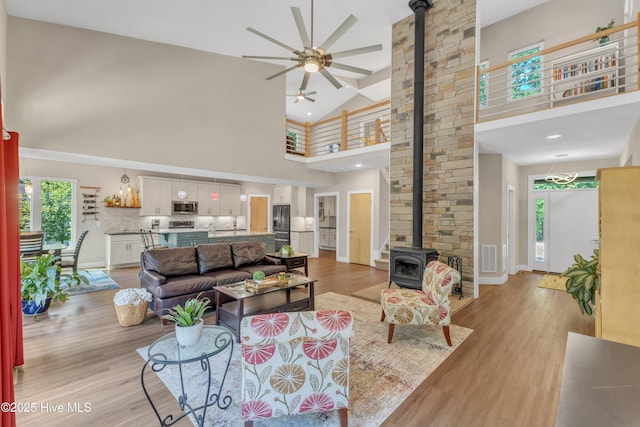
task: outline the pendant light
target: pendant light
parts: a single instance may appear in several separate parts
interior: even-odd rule
[[[187,193],[184,189],[184,182],[183,175],[181,175],[181,179],[182,183],[181,188],[178,192],[177,195],[179,199],[186,199],[187,197]]]
[[[217,200],[219,199],[219,195],[217,191],[214,190],[214,191],[211,196],[212,200]],[[216,182],[215,178],[214,181],[214,187],[216,183]]]
[[[557,160],[556,160],[547,174],[545,181],[554,183],[556,184],[565,185],[575,181],[578,176],[578,174],[573,167],[571,163],[568,163],[572,170],[572,173],[554,173],[553,170],[556,166]],[[568,154],[560,154],[556,155],[556,159],[568,157]]]

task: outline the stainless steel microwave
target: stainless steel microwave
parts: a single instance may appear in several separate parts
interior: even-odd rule
[[[198,214],[198,201],[185,201],[181,200],[179,201],[172,201],[172,215],[193,215]]]

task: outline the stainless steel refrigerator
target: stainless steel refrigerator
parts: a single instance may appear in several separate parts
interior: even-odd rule
[[[273,205],[273,230],[275,234],[275,250],[279,251],[282,246],[290,244],[290,205]]]

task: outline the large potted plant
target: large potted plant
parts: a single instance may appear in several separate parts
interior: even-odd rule
[[[32,261],[26,261],[21,257],[20,263],[22,308],[24,314],[36,316],[38,314],[46,312],[52,302],[56,302],[64,303],[67,299],[66,288],[79,286],[81,283],[88,284],[89,280],[83,275],[76,272],[69,274],[65,273],[61,273],[61,267],[57,262],[57,257],[51,253],[38,256]]]
[[[183,306],[177,305],[170,309],[168,314],[164,315],[163,319],[174,322],[176,338],[178,342],[181,346],[189,346],[195,344],[199,339],[204,325],[203,318],[204,313],[209,306],[211,302],[209,298],[201,298],[202,292],[194,298],[188,299]]]
[[[600,284],[600,280],[598,272],[599,256],[599,250],[594,248],[594,253],[589,260],[584,259],[579,253],[574,256],[575,263],[560,275],[567,278],[566,285],[566,290],[577,301],[581,311],[583,314],[592,315],[594,312],[595,300],[595,296]]]

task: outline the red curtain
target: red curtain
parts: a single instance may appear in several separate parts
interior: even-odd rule
[[[21,300],[19,281],[19,233],[18,210],[19,174],[18,134],[12,132],[8,140],[0,139],[0,364],[1,402],[14,402],[13,367],[24,364],[23,349]],[[16,425],[15,416],[13,412],[0,411],[0,426],[7,427],[12,427]]]

